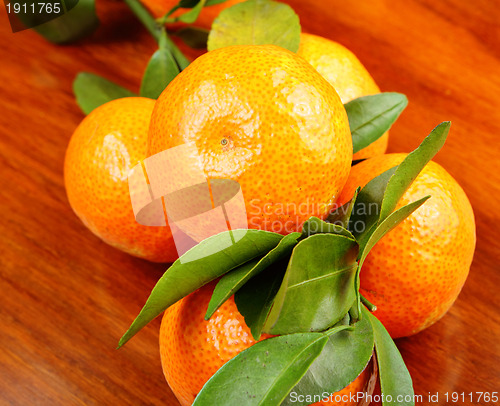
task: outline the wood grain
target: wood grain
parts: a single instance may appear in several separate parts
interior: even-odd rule
[[[65,149],[73,130],[83,117],[73,99],[71,84],[78,71],[96,72],[137,92],[144,68],[156,44],[121,2],[102,0],[97,7],[103,24],[92,37],[70,46],[55,46],[30,31],[11,34],[5,9],[0,6],[0,94],[2,106],[0,117],[0,312],[0,405],[178,405],[162,376],[158,351],[158,319],[122,349],[115,350],[118,340],[141,307],[165,267],[136,259],[110,248],[91,234],[72,213],[65,195],[62,172]],[[444,406],[444,392],[498,391],[500,386],[500,320],[497,290],[500,285],[498,229],[500,222],[500,151],[498,137],[500,133],[500,25],[499,4],[495,1],[426,0],[353,2],[289,0],[302,19],[303,30],[337,40],[357,54],[383,90],[404,92],[411,103],[391,132],[389,151],[411,151],[438,122],[452,120],[450,139],[436,158],[464,187],[474,207],[477,225],[477,249],[469,278],[455,306],[441,321],[415,337],[397,340],[399,346],[413,376],[416,394],[438,393]],[[199,54],[189,50],[185,51],[192,57]]]

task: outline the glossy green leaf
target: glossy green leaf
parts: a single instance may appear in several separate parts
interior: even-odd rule
[[[235,293],[245,282],[241,280],[261,261],[262,257],[258,257],[241,265],[227,273],[219,280],[212,294],[204,319],[209,320],[217,309]]]
[[[394,342],[385,328],[377,318],[363,307],[363,312],[370,321],[373,328],[381,391],[384,397],[383,406],[391,405],[406,406],[414,406],[414,393],[412,379],[401,355]]]
[[[375,244],[389,232],[396,227],[423,204],[431,196],[427,196],[402,207],[392,213],[379,224],[369,238],[360,255],[360,267],[361,267],[366,257]]]
[[[82,72],[77,75],[77,76],[73,84],[73,89],[77,103],[85,114],[89,114],[93,110],[103,104],[115,99],[126,97],[134,97],[136,94],[110,81],[92,73]]]
[[[379,223],[385,219],[395,208],[399,200],[424,167],[437,153],[445,143],[451,124],[450,122],[443,122],[434,128],[430,134],[424,139],[417,149],[411,152],[398,167],[388,183],[384,195],[381,208]]]
[[[397,165],[374,178],[361,189],[354,204],[351,215],[349,224],[350,230],[357,239],[361,247],[363,246],[373,229],[376,225],[380,217],[380,210],[386,187],[389,180],[396,170]]]
[[[222,366],[206,383],[194,401],[193,406],[236,406],[264,406],[279,405],[289,392],[299,381],[320,353],[328,341],[328,337],[321,333],[301,333],[276,337],[261,341],[242,352]]]
[[[387,92],[368,96],[360,97],[349,102],[344,105],[348,116],[352,137],[353,145],[353,154],[366,147],[379,138],[389,129],[406,107],[408,103],[406,96],[399,93]]]
[[[350,201],[339,207],[337,207],[335,211],[331,212],[328,216],[326,220],[328,222],[342,227],[349,230],[349,221],[358,195],[361,188],[358,187]]]
[[[392,213],[401,197],[424,167],[442,147],[446,139],[450,125],[448,121],[437,126],[422,142],[419,147],[412,152],[398,165],[388,170],[371,180],[359,193],[351,215],[350,230],[356,237],[361,247],[361,252],[378,224],[382,222]]]
[[[255,340],[260,339],[264,325],[274,302],[275,297],[281,285],[288,263],[288,258],[277,262],[263,272],[251,279],[236,292],[234,297],[238,310],[243,316],[245,320],[245,324],[249,327]]]
[[[234,5],[222,11],[214,21],[208,39],[208,51],[232,45],[257,45],[272,44],[288,49],[293,52],[297,51],[299,47],[301,29],[298,16],[291,7],[285,4],[269,0],[250,0]]]
[[[205,317],[207,321],[218,308],[250,279],[258,274],[274,263],[286,257],[289,257],[293,248],[298,243],[297,239],[302,235],[299,233],[292,233],[283,237],[277,246],[271,250],[263,257],[246,263],[224,275],[217,284],[211,297]]]
[[[191,48],[196,49],[206,49],[207,45],[209,31],[203,28],[191,26],[190,26],[179,29],[172,34],[178,37],[187,45]]]
[[[348,230],[343,227],[336,224],[329,223],[322,220],[316,217],[311,217],[303,224],[302,229],[302,234],[303,238],[305,238],[315,234],[320,234],[325,233],[332,234],[336,234],[345,236],[351,239],[354,239],[353,235]]]
[[[170,266],[154,287],[145,305],[130,327],[120,340],[119,347],[123,345],[142,328],[166,309],[179,300],[212,280],[217,278],[240,265],[265,254],[275,247],[283,237],[279,234],[261,230],[234,230],[228,232],[224,232],[208,238],[192,248],[179,258]],[[229,235],[236,242],[225,248],[220,249],[226,244]]]
[[[354,381],[367,365],[372,357],[374,346],[373,330],[370,321],[365,317],[355,324],[351,330],[338,331],[338,329],[347,326],[338,326],[326,332],[330,339],[320,354],[297,385],[293,388],[281,406],[307,405],[325,397],[325,393],[331,394],[339,391]],[[306,397],[300,399],[299,395],[305,395],[318,396],[309,403]]]
[[[304,331],[320,331],[326,329],[342,319],[354,302],[356,295],[354,287],[354,280],[357,267],[356,259],[358,252],[358,245],[355,240],[337,234],[315,234],[303,240],[294,248],[285,276],[265,325],[263,331],[272,334],[286,334]]]
[[[140,91],[140,96],[157,99],[170,82],[178,75],[180,71],[176,61],[166,45],[166,36],[165,32],[160,41],[159,49],[154,53],[149,62],[143,76]]]

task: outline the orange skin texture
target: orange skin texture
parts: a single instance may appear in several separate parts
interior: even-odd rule
[[[369,95],[380,93],[379,88],[369,73],[356,56],[349,50],[342,45],[338,43],[322,37],[302,32],[300,45],[297,54],[307,60],[336,90],[344,104],[356,98]],[[368,158],[377,155],[384,154],[387,148],[388,140],[388,131],[384,135],[370,145],[353,155],[353,159],[356,160]]]
[[[235,4],[242,2],[243,0],[228,0],[223,3],[216,4],[204,7],[200,13],[199,17],[193,25],[206,29],[210,29],[214,19],[218,16],[221,11]],[[159,18],[162,17],[178,3],[178,0],[141,0],[141,3],[148,8],[155,18]],[[191,9],[180,9],[174,12],[170,17],[177,17]],[[170,28],[171,26],[179,28],[186,25],[183,23],[175,23],[173,24],[168,24]]]
[[[286,234],[299,229],[310,216],[324,217],[333,205],[348,176],[352,157],[352,142],[345,110],[338,95],[329,83],[305,61],[294,53],[272,45],[248,46],[224,47],[207,53],[197,59],[174,79],[159,97],[153,111],[148,140],[148,155],[153,155],[164,150],[189,142],[195,143],[204,173],[210,179],[220,178],[237,180],[243,192],[249,227]]]
[[[398,202],[397,208],[429,195],[432,195],[424,204],[378,242],[368,255],[361,271],[361,294],[378,307],[374,314],[384,325],[393,338],[413,335],[430,326],[442,317],[449,309],[456,299],[468,275],[476,243],[474,215],[469,200],[461,187],[446,170],[431,160]],[[338,203],[342,204],[351,199],[357,186],[364,186],[373,178],[402,162],[407,154],[388,154],[369,159],[354,166]]]
[[[206,285],[182,299],[167,309],[163,316],[159,335],[161,362],[165,377],[172,391],[182,406],[187,406],[192,404],[196,396],[208,379],[228,361],[242,351],[256,343],[244,321],[243,317],[238,311],[233,297],[226,301],[214,314],[208,322],[203,319],[216,283],[212,282]],[[350,391],[363,391],[371,375],[371,364],[348,386],[335,394],[348,395]],[[322,401],[314,405],[351,405],[351,403],[330,403]],[[266,339],[273,336],[264,334],[259,341]]]
[[[135,256],[156,262],[173,262],[178,256],[169,227],[152,227],[140,225],[135,219],[129,194],[128,179],[129,170],[146,157],[147,134],[150,120],[154,105],[154,100],[145,98],[133,97],[114,100],[95,109],[82,121],[73,134],[66,152],[64,167],[64,178],[67,195],[71,206],[78,217],[93,233],[110,245]]]

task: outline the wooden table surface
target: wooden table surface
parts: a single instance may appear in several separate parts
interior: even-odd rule
[[[156,44],[122,3],[106,0],[97,2],[102,25],[92,37],[71,46],[54,46],[30,30],[12,34],[4,8],[0,6],[0,324],[0,405],[178,405],[162,376],[157,344],[159,323],[157,319],[121,350],[115,350],[119,338],[133,320],[165,267],[136,259],[111,248],[92,235],[74,215],[65,196],[62,173],[64,153],[71,134],[83,116],[73,99],[72,82],[78,71],[93,71],[137,91],[143,70]],[[498,292],[500,285],[500,249],[498,229],[500,225],[500,145],[500,6],[499,1],[431,0],[385,1],[292,1],[288,2],[299,12],[304,30],[338,40],[357,54],[383,90],[403,92],[409,97],[409,106],[391,132],[389,151],[410,151],[439,122],[450,119],[453,123],[448,142],[436,158],[462,185],[473,204],[477,225],[477,246],[470,276],[457,302],[445,318],[419,335],[397,341],[413,377],[416,394],[439,393],[439,402],[422,403],[446,405],[445,392],[491,392],[500,390],[500,304]],[[494,404],[460,401],[454,404]]]

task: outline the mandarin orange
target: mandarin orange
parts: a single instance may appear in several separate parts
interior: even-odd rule
[[[231,179],[239,183],[244,197],[249,228],[258,228],[285,234],[298,230],[310,216],[324,217],[333,205],[348,176],[352,157],[352,144],[346,112],[334,88],[309,64],[294,53],[273,45],[259,46],[231,46],[208,52],[197,59],[171,82],[157,100],[152,116],[148,142],[148,155],[153,155],[168,149],[185,144],[195,145],[202,170],[208,179]]]
[[[216,283],[212,282],[204,286],[176,303],[165,311],[162,320],[159,337],[161,361],[164,374],[170,387],[182,406],[187,406],[192,404],[196,396],[208,379],[223,365],[239,353],[256,343],[237,308],[233,297],[226,301],[207,322],[204,318],[206,310]],[[367,390],[368,383],[373,374],[371,361],[363,372],[347,387],[315,405],[351,405],[356,404],[349,401],[349,394]],[[264,334],[261,340],[272,337]]]
[[[468,275],[475,247],[475,226],[473,210],[464,191],[451,175],[437,163],[430,161],[398,202],[397,208],[428,195],[432,196],[424,204],[378,242],[368,255],[361,271],[361,293],[378,308],[374,313],[394,338],[412,335],[430,326],[442,317],[455,301]],[[363,161],[352,168],[349,178],[338,202],[340,204],[347,202],[352,196],[357,187],[366,185],[371,179],[402,162],[407,154],[386,154]]]
[[[76,214],[89,229],[108,244],[135,256],[157,262],[173,262],[178,256],[169,227],[151,227],[140,225],[135,219],[129,194],[128,176],[131,169],[146,157],[147,136],[149,124],[154,105],[154,100],[145,98],[131,97],[111,101],[95,109],[82,121],[73,134],[66,152],[64,167],[64,178],[67,195],[71,206]]]
[[[300,46],[297,54],[305,59],[335,88],[344,104],[356,98],[369,95],[380,93],[379,88],[369,73],[359,60],[352,52],[342,45],[334,41],[318,36],[305,33],[301,34]],[[353,155],[353,159],[358,160],[385,153],[388,142],[388,131],[382,137],[370,145]]]

